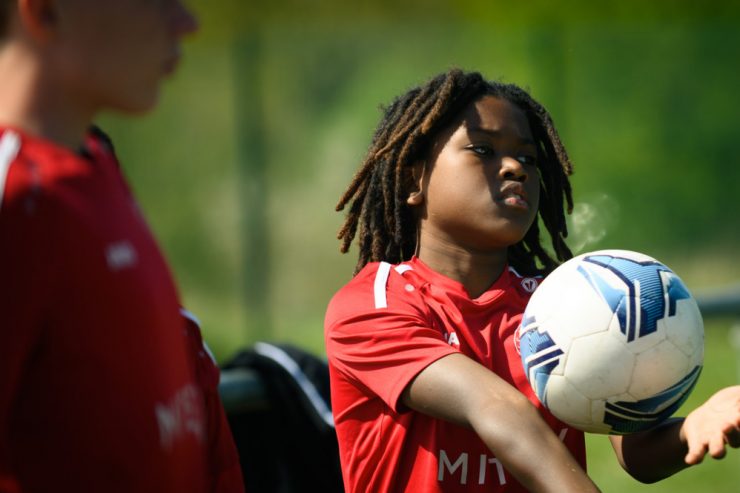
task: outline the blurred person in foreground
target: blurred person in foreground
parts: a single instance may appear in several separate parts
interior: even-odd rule
[[[243,488],[237,454],[218,394],[218,369],[204,345],[196,322],[182,307],[168,267],[127,186],[108,138],[91,124],[102,110],[142,114],[157,105],[160,82],[178,66],[180,39],[198,29],[195,17],[177,0],[0,0],[0,280],[0,492],[54,491],[145,492],[242,492]]]

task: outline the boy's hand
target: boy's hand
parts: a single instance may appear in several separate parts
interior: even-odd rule
[[[680,437],[688,447],[688,452],[685,457],[686,464],[693,465],[700,463],[703,459],[707,452],[715,459],[719,459],[725,456],[725,445],[735,448],[740,447],[740,385],[721,389],[686,417],[680,431]]]

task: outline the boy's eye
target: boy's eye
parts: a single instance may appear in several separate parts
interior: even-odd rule
[[[495,154],[495,150],[490,145],[484,144],[472,144],[466,147],[472,151],[476,154],[480,156],[490,156]],[[519,162],[525,165],[536,165],[537,160],[536,156],[531,154],[523,154],[515,157]]]
[[[520,163],[528,165],[535,165],[537,160],[535,156],[529,155],[521,155],[517,157],[517,159]]]
[[[484,156],[493,154],[494,150],[489,146],[485,145],[481,145],[471,144],[471,145],[467,147],[467,148],[471,150],[475,153],[479,155]]]

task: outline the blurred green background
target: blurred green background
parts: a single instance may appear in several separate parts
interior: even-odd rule
[[[515,2],[469,0],[359,1],[276,0],[269,3],[232,0],[190,0],[202,23],[200,34],[186,43],[184,62],[175,78],[167,83],[158,110],[141,120],[106,115],[100,123],[113,137],[130,182],[171,263],[187,307],[201,318],[205,338],[222,363],[240,348],[259,340],[293,343],[323,354],[322,325],[324,309],[333,292],[350,278],[356,257],[339,254],[336,233],[344,217],[333,208],[363,157],[380,114],[378,107],[407,89],[452,66],[481,71],[486,77],[523,85],[550,110],[577,169],[573,181],[577,206],[571,222],[571,246],[578,252],[610,247],[643,251],[669,264],[694,291],[728,285],[740,280],[736,251],[740,241],[740,130],[736,122],[740,103],[740,4],[725,1]],[[637,485],[621,472],[604,437],[588,437],[591,472],[604,491],[740,492],[740,452],[691,470],[656,485]],[[738,383],[738,356],[729,342],[732,320],[707,320],[706,370],[686,408],[694,407],[719,386]]]

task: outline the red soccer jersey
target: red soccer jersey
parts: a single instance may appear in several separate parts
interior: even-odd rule
[[[345,484],[348,493],[435,492],[526,492],[473,431],[405,409],[400,401],[401,392],[419,372],[434,361],[451,353],[460,352],[482,364],[519,389],[537,406],[544,418],[585,468],[585,448],[583,434],[554,418],[541,404],[533,393],[524,374],[515,343],[515,336],[525,305],[539,280],[519,276],[511,269],[506,270],[489,290],[476,299],[470,299],[461,284],[433,271],[418,259],[394,266],[387,263],[370,263],[335,295],[328,307],[325,325],[331,380],[331,395]]]
[[[218,425],[222,417],[212,403],[219,373],[198,355],[202,347],[198,328],[189,327],[180,312],[178,295],[168,268],[123,179],[106,139],[91,133],[83,156],[13,129],[0,129],[0,372],[0,491],[196,492],[215,491],[216,475],[232,470],[233,443]],[[223,467],[214,465],[211,447],[224,447],[214,454],[226,463]]]

